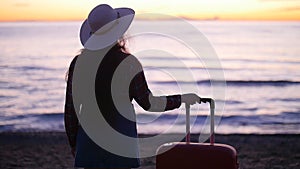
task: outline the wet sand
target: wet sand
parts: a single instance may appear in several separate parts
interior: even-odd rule
[[[31,133],[0,133],[0,169],[17,168],[44,169],[56,169],[73,168],[74,158],[72,157],[65,133],[61,132],[35,132]],[[300,135],[289,135],[216,135],[216,142],[231,145],[236,148],[238,155],[238,159],[241,169],[300,169]],[[141,167],[138,169],[155,169],[155,157],[151,157],[147,158],[141,159]],[[199,137],[196,135],[192,135],[192,141]],[[148,147],[141,147],[141,151],[145,151]]]

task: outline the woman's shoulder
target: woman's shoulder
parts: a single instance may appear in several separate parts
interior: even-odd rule
[[[143,67],[141,63],[138,59],[138,58],[131,54],[128,54],[125,62],[127,63],[125,63],[130,69],[130,71],[137,72],[141,72],[143,71]]]
[[[76,61],[79,55],[76,55],[72,60],[70,64],[70,68],[75,66]]]
[[[141,64],[136,56],[128,52],[124,51],[121,51],[121,49],[118,53],[118,58],[122,60],[122,61],[126,59],[127,60],[133,61],[139,63],[137,64]]]

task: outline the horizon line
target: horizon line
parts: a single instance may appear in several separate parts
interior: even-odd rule
[[[300,19],[229,19],[213,18],[206,18],[198,19],[182,17],[177,17],[184,20],[193,21],[253,21],[272,22],[299,22],[300,20]],[[24,19],[26,20],[0,20],[0,23],[9,22],[75,22],[84,21],[84,19],[60,19],[56,20],[52,19],[46,19],[30,20]],[[135,18],[135,20],[146,21],[170,21],[175,19],[169,18]]]

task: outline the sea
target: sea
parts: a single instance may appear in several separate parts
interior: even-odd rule
[[[163,20],[136,20],[125,36],[128,50],[139,59],[143,66],[149,87],[155,95],[168,95],[186,93],[195,93],[202,97],[213,97],[216,101],[216,133],[223,134],[300,134],[300,22],[258,21],[219,21],[209,20],[205,21]],[[66,86],[65,77],[69,65],[74,56],[80,53],[82,46],[79,40],[79,33],[81,22],[1,22],[0,28],[0,132],[25,132],[64,131],[64,114],[65,90]],[[168,132],[185,132],[185,108],[183,104],[179,109],[163,112],[147,112],[134,103],[137,116],[138,133],[153,134]],[[209,104],[202,103],[191,106],[191,133],[201,133],[209,123]],[[211,55],[200,51],[208,48],[203,47],[203,43],[209,47]],[[138,28],[140,34],[135,34],[131,29]],[[155,29],[151,32],[142,32],[149,29],[149,27]],[[216,64],[209,64],[212,59]]]

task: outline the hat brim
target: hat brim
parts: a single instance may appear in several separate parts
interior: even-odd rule
[[[130,25],[133,20],[135,12],[132,9],[128,8],[115,8],[114,10],[119,13],[120,18],[117,18],[119,19],[108,23],[95,32],[95,33],[91,34],[92,29],[88,23],[87,19],[84,21],[81,27],[80,32],[80,40],[84,48],[91,50],[97,50],[102,49],[114,43],[123,36],[124,33],[126,32]]]

